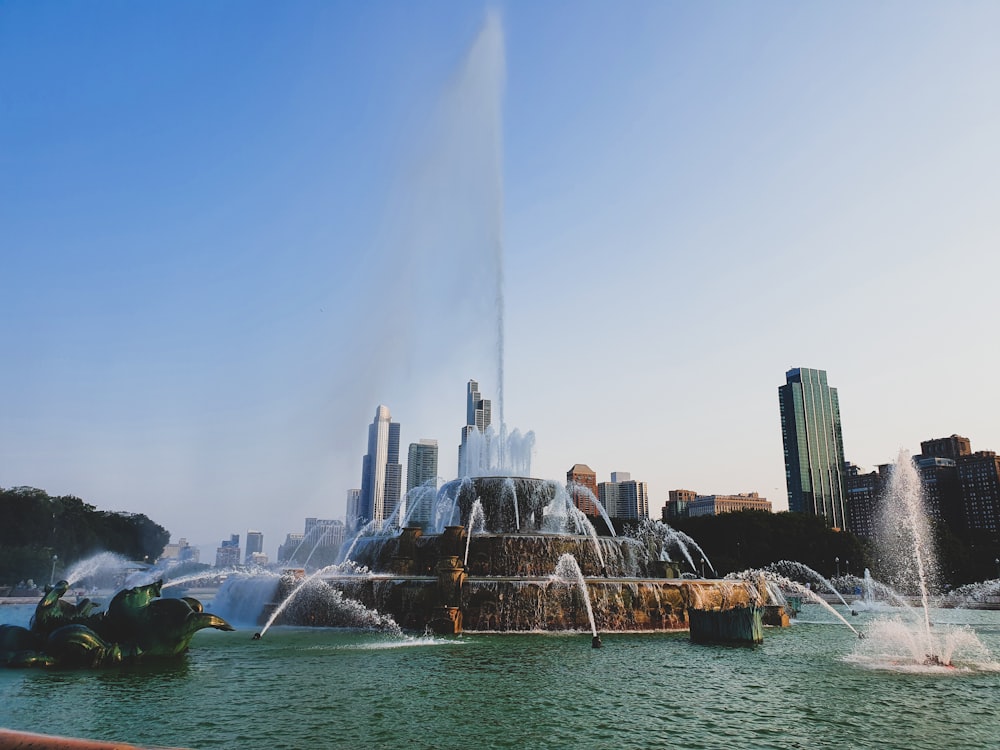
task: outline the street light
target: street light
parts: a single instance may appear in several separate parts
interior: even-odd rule
[[[838,555],[836,558],[835,556],[836,569],[836,573],[837,577],[840,577],[840,559]]]
[[[50,586],[54,584],[54,578],[56,565],[58,558],[56,554],[53,554],[52,559],[52,567],[50,575]]]
[[[705,577],[705,560],[702,556],[700,563],[701,561],[701,578],[704,579]]]
[[[845,560],[846,574],[848,576],[850,576],[850,567],[849,560]]]

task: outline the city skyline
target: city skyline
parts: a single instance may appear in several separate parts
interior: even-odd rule
[[[233,529],[263,531],[267,553],[306,517],[344,517],[374,405],[389,403],[406,441],[438,439],[441,475],[455,475],[463,405],[455,394],[471,376],[493,400],[493,421],[538,435],[531,474],[556,480],[582,462],[604,477],[623,469],[648,484],[651,517],[678,486],[724,495],[757,491],[782,510],[786,489],[775,389],[791,366],[823,368],[839,389],[845,458],[865,468],[892,461],[899,449],[958,432],[981,449],[1000,449],[1000,398],[990,377],[1000,357],[987,332],[996,318],[1000,187],[1000,50],[993,39],[1000,17],[996,4],[694,6],[672,2],[566,7],[522,3],[356,7],[307,2],[281,6],[251,1],[242,5],[5,6],[0,32],[0,93],[9,106],[0,123],[0,200],[6,304],[0,342],[9,364],[0,371],[0,484],[77,495],[102,509],[143,513],[211,554]]]

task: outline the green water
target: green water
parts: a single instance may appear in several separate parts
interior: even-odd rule
[[[252,630],[197,633],[188,656],[173,664],[98,671],[0,670],[0,726],[96,739],[197,748],[850,748],[983,748],[1000,746],[1000,720],[994,710],[1000,694],[1000,672],[973,664],[962,670],[870,668],[849,660],[858,640],[817,608],[806,607],[798,623],[788,629],[767,629],[762,647],[692,646],[686,634],[604,635],[604,649],[592,649],[589,635],[493,635],[400,639],[372,633],[274,628],[261,641],[251,641]],[[936,619],[969,624],[995,657],[1000,653],[1000,613],[954,610],[935,613]],[[864,630],[867,614],[851,620]]]

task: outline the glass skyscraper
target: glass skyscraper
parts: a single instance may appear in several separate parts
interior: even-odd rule
[[[377,408],[373,423],[369,427],[368,453],[363,457],[362,484],[358,507],[358,525],[374,521],[378,528],[392,515],[400,501],[402,478],[402,469],[399,458],[400,425],[392,421],[388,407],[381,405]]]
[[[826,371],[795,367],[786,373],[786,385],[778,387],[789,511],[823,516],[828,526],[846,529],[845,470],[843,443],[837,390],[828,385]]]

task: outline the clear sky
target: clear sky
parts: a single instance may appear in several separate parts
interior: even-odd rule
[[[368,425],[382,402],[401,425],[403,447],[423,437],[440,441],[442,476],[455,473],[466,380],[478,379],[487,397],[498,391],[496,288],[503,275],[505,422],[536,433],[534,475],[559,479],[577,462],[590,464],[603,482],[616,470],[647,482],[655,515],[673,487],[708,493],[757,492],[786,507],[777,389],[790,366],[825,369],[839,391],[847,459],[868,468],[935,436],[966,434],[976,449],[1000,450],[1000,294],[1000,3],[590,2],[433,3],[24,1],[0,4],[0,486],[28,485],[80,497],[102,509],[145,513],[178,536],[213,549],[228,534],[263,529],[268,554],[308,516],[343,517],[347,489],[359,486]]]

